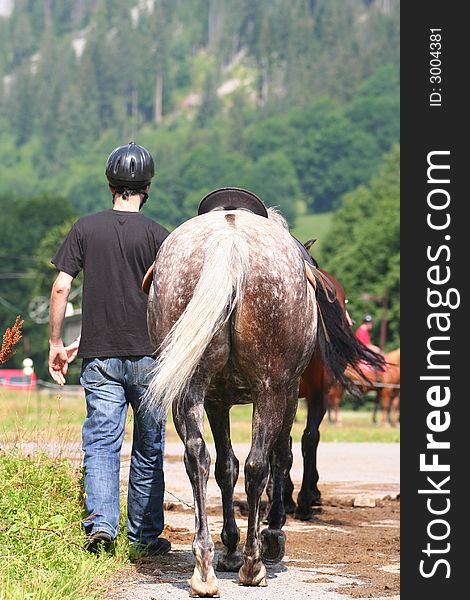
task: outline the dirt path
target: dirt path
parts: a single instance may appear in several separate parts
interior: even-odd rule
[[[226,600],[287,600],[301,600],[308,598],[319,600],[344,600],[348,598],[386,598],[399,597],[399,446],[395,444],[372,444],[324,443],[319,446],[319,466],[324,504],[313,522],[303,523],[289,517],[284,529],[287,536],[286,555],[282,563],[268,569],[268,588],[249,588],[237,586],[237,574],[218,574],[221,597]],[[193,510],[186,505],[192,503],[192,495],[182,461],[180,443],[167,444],[166,455],[167,503],[165,536],[172,541],[172,552],[166,557],[142,560],[115,575],[108,586],[106,600],[186,600],[189,596],[188,580],[194,565],[191,549],[194,523]],[[221,550],[219,533],[222,527],[219,492],[214,480],[212,469],[208,487],[209,522],[217,552]],[[243,478],[236,486],[236,496],[241,501],[237,511],[237,521],[244,541],[247,521],[243,514]],[[294,448],[293,478],[298,490],[302,473],[300,450],[297,444]],[[242,463],[248,451],[248,445],[237,445],[234,450]],[[126,460],[123,464],[123,483],[126,479]]]

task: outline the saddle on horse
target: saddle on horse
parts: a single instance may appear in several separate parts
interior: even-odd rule
[[[245,189],[232,187],[227,187],[214,190],[206,195],[200,202],[198,209],[198,216],[214,210],[235,210],[237,209],[246,210],[263,217],[268,218],[267,208],[261,199],[253,193]]]
[[[249,211],[259,216],[268,218],[268,213],[265,203],[255,194],[245,189],[233,187],[224,187],[212,191],[202,198],[199,204],[198,211],[198,216],[202,215],[215,210],[244,210]],[[318,266],[303,244],[293,236],[292,237],[302,254],[306,264],[307,280],[316,288],[315,275],[310,267],[318,268]],[[153,278],[154,264],[152,264],[145,275],[141,285],[141,290],[148,295]]]

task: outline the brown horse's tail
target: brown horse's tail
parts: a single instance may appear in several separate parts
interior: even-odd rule
[[[385,367],[385,360],[383,356],[371,350],[360,341],[355,335],[347,321],[346,313],[336,297],[335,291],[318,271],[314,269],[314,274],[317,281],[316,290],[316,299],[319,312],[318,343],[324,363],[332,378],[356,396],[360,394],[356,373],[362,379],[370,383],[365,371],[368,367],[376,371],[382,371]]]

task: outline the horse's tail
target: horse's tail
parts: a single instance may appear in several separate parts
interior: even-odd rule
[[[248,267],[248,247],[245,240],[230,222],[228,227],[211,236],[206,245],[202,270],[191,300],[162,343],[159,349],[157,363],[146,396],[147,407],[159,417],[164,417],[172,403],[183,398],[188,385],[206,349],[216,333],[226,322],[239,302],[242,294],[242,286]]]
[[[361,381],[371,383],[365,371],[368,367],[378,372],[383,371],[386,363],[383,356],[371,350],[357,338],[347,320],[345,311],[338,300],[334,296],[334,290],[327,289],[324,276],[315,271],[317,283],[316,290],[317,305],[319,310],[318,342],[324,363],[332,378],[356,396],[360,394],[357,384]]]

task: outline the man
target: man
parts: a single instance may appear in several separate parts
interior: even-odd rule
[[[130,403],[134,413],[134,427],[128,491],[128,537],[135,548],[149,555],[168,553],[171,546],[168,541],[159,537],[164,525],[163,514],[164,479],[163,472],[164,423],[158,422],[144,410],[139,410],[154,365],[153,350],[148,334],[146,316],[147,296],[139,289],[143,277],[168,233],[166,229],[139,212],[147,199],[151,180],[154,175],[154,162],[149,152],[134,142],[114,149],[108,158],[105,171],[113,201],[113,208],[81,218],[74,224],[52,261],[59,272],[51,291],[49,373],[60,386],[64,384],[69,362],[78,354],[83,360],[80,382],[85,390],[87,413],[82,432],[85,476],[85,497],[88,516],[84,524],[88,537],[87,550],[94,553],[102,546],[109,550],[118,533],[120,453],[125,430],[127,408]],[[62,331],[67,301],[73,279],[83,268],[84,274],[82,304],[82,336],[65,349],[62,340]]]

